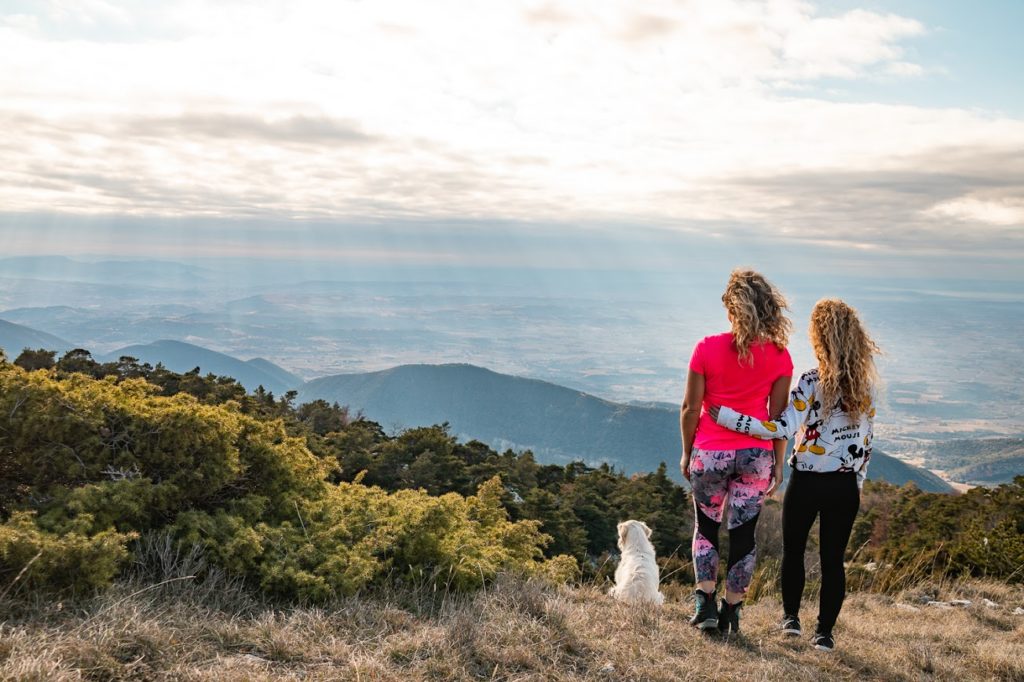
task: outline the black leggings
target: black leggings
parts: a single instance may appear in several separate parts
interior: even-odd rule
[[[781,578],[784,610],[787,615],[798,615],[805,582],[804,557],[808,535],[816,517],[820,515],[820,542],[821,586],[819,602],[818,631],[830,633],[838,617],[845,595],[844,554],[859,507],[860,497],[855,472],[815,473],[793,470],[783,503],[783,558]]]

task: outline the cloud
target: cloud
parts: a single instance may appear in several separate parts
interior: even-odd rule
[[[884,70],[886,74],[901,77],[914,77],[924,75],[925,69],[919,64],[901,61],[894,61],[887,64]]]
[[[925,211],[926,214],[932,214],[951,218],[962,221],[1002,226],[1013,226],[1020,227],[1024,226],[1024,202],[1019,198],[1024,195],[1022,186],[1012,197],[1005,197],[998,200],[988,200],[967,196],[940,203]]]
[[[678,28],[675,21],[664,16],[649,14],[636,14],[628,18],[628,22],[621,34],[622,39],[628,42],[641,42],[647,40],[669,38]]]
[[[238,1],[220,3],[51,3],[35,15],[24,9],[0,19],[0,124],[6,133],[0,140],[0,203],[9,211],[98,214],[399,220],[464,218],[593,224],[644,224],[682,230],[712,229],[723,234],[775,234],[785,239],[893,247],[915,242],[950,248],[963,237],[980,250],[1018,221],[1024,121],[981,111],[826,101],[819,96],[819,79],[918,78],[935,70],[910,60],[906,45],[929,29],[913,18],[857,9],[829,15],[807,2],[627,2],[419,3],[382,0],[372,3],[302,2],[272,4]]]
[[[811,172],[783,173],[744,178],[730,178],[716,193],[731,205],[755,209],[760,221],[747,220],[751,225],[769,224],[785,232],[787,238],[797,242],[831,243],[912,252],[923,256],[939,252],[958,253],[975,252],[1017,258],[1024,256],[1024,231],[989,228],[1024,226],[1024,211],[1020,199],[1024,194],[1024,161],[1019,154],[1002,150],[970,148],[939,148],[915,155],[885,169],[856,170],[818,169]],[[755,228],[749,234],[764,234]]]
[[[357,125],[323,116],[308,116],[298,115],[268,120],[258,116],[241,114],[190,113],[171,117],[138,117],[126,119],[113,134],[120,136],[135,137],[177,138],[197,136],[226,139],[231,138],[287,144],[358,144],[373,141],[372,137],[362,132]]]

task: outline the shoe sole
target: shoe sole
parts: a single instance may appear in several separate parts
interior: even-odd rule
[[[698,629],[706,631],[712,629],[718,629],[718,621],[717,616],[716,618],[707,620],[697,625]]]
[[[827,652],[831,652],[835,649],[821,645],[814,645],[814,649]]]
[[[794,629],[790,628],[791,629],[782,629],[782,633],[788,636],[798,637],[802,635],[802,631],[798,629]]]

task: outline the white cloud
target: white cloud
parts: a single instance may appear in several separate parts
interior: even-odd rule
[[[974,111],[828,102],[813,97],[815,78],[917,77],[925,68],[908,60],[903,44],[927,29],[911,18],[860,10],[824,17],[811,4],[794,0],[636,3],[613,1],[490,3],[444,0],[425,3],[378,0],[371,2],[51,2],[48,11],[30,16],[25,11],[0,19],[0,155],[0,204],[10,211],[106,212],[179,215],[361,217],[464,217],[539,220],[623,220],[675,226],[693,220],[734,221],[819,238],[823,213],[840,207],[847,212],[836,222],[871,221],[870,229],[912,218],[915,229],[941,230],[953,213],[927,210],[972,191],[970,180],[938,191],[867,191],[865,177],[897,173],[924,183],[947,149],[967,150],[960,166],[988,178],[1000,171],[971,161],[1024,148],[1024,122]],[[1011,183],[995,187],[985,201],[1003,203],[1021,188]],[[876,199],[885,194],[885,206],[837,200],[854,196]]]
[[[885,73],[893,76],[904,77],[913,77],[925,75],[925,69],[919,64],[901,61],[895,61],[887,64],[885,68]]]
[[[1000,226],[1011,226],[1024,227],[1024,200],[1019,199],[1013,203],[1005,201],[993,201],[970,197],[964,197],[940,203],[929,209],[925,213],[952,218],[958,220]]]

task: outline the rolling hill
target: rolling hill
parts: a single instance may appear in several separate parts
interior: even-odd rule
[[[1015,477],[1024,473],[1024,438],[995,437],[997,438],[956,439],[938,443],[932,443],[927,446],[924,453],[926,463],[933,468],[945,470],[946,475],[952,480],[976,485],[995,485],[1011,482]]]
[[[15,359],[25,348],[53,350],[59,352],[68,350],[74,347],[73,344],[58,337],[29,327],[3,320],[0,320],[0,345],[10,360]]]
[[[260,385],[276,394],[280,394],[301,384],[303,380],[284,369],[262,358],[244,361],[222,353],[184,342],[169,340],[161,340],[149,344],[128,346],[106,354],[101,360],[110,361],[123,356],[131,356],[153,365],[161,363],[174,372],[187,372],[198,366],[203,374],[209,373],[233,377],[249,391],[255,390]]]
[[[299,390],[299,402],[321,399],[347,405],[388,428],[418,426],[448,422],[455,434],[465,438],[475,438],[498,448],[532,449],[540,461],[564,464],[572,460],[607,461],[627,472],[652,471],[663,461],[670,463],[669,471],[677,480],[681,478],[675,465],[680,453],[678,410],[654,405],[628,405],[615,403],[569,388],[542,381],[505,375],[465,363],[445,365],[407,365],[377,372],[328,376],[307,382]],[[903,463],[876,450],[868,476],[901,485],[912,480],[924,491],[951,492],[950,486],[932,473]]]

